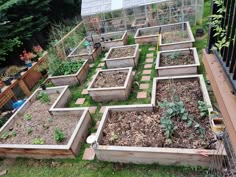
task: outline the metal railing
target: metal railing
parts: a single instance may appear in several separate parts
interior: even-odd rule
[[[235,93],[236,89],[236,1],[234,0],[223,0],[224,2],[225,12],[221,13],[217,10],[219,10],[219,6],[216,6],[218,5],[214,3],[214,0],[212,0],[212,15],[222,15],[220,28],[225,29],[225,32],[226,42],[229,42],[228,46],[223,47],[219,50],[212,50],[212,48],[218,43],[223,41],[219,41],[219,37],[213,27],[210,26],[209,32],[208,49],[208,53],[209,53],[213,52],[216,56],[224,69],[225,72],[228,77],[228,78],[232,85]]]

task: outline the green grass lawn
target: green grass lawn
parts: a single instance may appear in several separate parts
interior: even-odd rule
[[[161,166],[156,164],[150,165],[119,164],[115,163],[100,162],[97,160],[91,161],[82,161],[82,156],[84,149],[89,145],[84,144],[80,152],[79,156],[75,159],[51,160],[15,159],[17,160],[3,159],[0,162],[0,172],[5,169],[9,170],[5,177],[112,177],[110,176],[117,177],[184,177],[205,176],[206,170],[198,168],[165,166]],[[96,62],[94,67],[90,69],[86,82],[81,86],[75,86],[71,88],[72,98],[67,107],[78,107],[75,103],[76,100],[81,97],[86,97],[86,102],[83,106],[98,106],[97,112],[91,116],[95,121],[100,119],[102,115],[98,111],[102,105],[122,105],[141,103],[143,104],[150,103],[150,98],[152,83],[153,82],[149,81],[148,98],[146,99],[137,100],[136,98],[138,90],[138,83],[140,82],[146,56],[148,52],[149,45],[139,47],[142,49],[139,60],[139,65],[134,68],[135,74],[132,90],[129,100],[125,101],[101,103],[96,103],[88,96],[81,95],[82,90],[87,88],[88,83],[96,72],[96,69],[104,55],[101,55],[99,59]],[[195,34],[196,29],[200,27],[205,29],[205,36],[199,39],[196,39],[195,46],[198,50],[200,61],[201,59],[202,51],[207,45],[207,36],[206,25],[210,11],[210,0],[205,1],[204,17],[202,24],[192,27],[193,33]],[[155,65],[152,66],[151,80],[156,76]],[[200,73],[205,74],[205,70],[201,61],[202,65],[200,69]],[[133,44],[134,40],[131,36],[129,39],[129,44]],[[90,128],[90,132],[95,132],[94,128]],[[154,51],[154,56],[157,54]]]

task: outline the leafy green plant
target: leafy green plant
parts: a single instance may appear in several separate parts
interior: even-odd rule
[[[1,135],[1,139],[7,139],[10,135],[10,133],[9,132],[5,132]]]
[[[32,119],[32,115],[28,113],[24,115],[24,119],[28,121],[30,121]]]
[[[179,57],[180,53],[181,52],[172,52],[169,56],[170,59],[173,60],[177,59]]]
[[[208,111],[209,106],[206,106],[208,105],[204,102],[199,100],[198,103],[198,108],[200,112],[200,116],[203,117],[207,116],[209,112]]]
[[[37,96],[37,100],[40,100],[41,103],[49,103],[50,102],[50,98],[48,93],[44,91],[40,91],[40,92]]]
[[[33,139],[32,143],[35,144],[40,144],[41,145],[45,143],[43,139],[44,138],[36,138],[34,139]]]
[[[58,128],[57,127],[54,131],[54,138],[57,143],[59,142],[63,142],[65,138],[65,133]]]
[[[114,141],[118,139],[118,135],[116,135],[113,131],[111,134],[111,138],[110,136],[109,141]]]
[[[59,67],[53,74],[55,76],[64,75],[75,74],[82,66],[84,62],[85,61],[80,60],[79,61],[63,62]]]

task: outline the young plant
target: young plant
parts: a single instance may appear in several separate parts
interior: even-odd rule
[[[1,135],[1,139],[5,139],[9,138],[10,134],[9,132],[5,132]]]
[[[37,100],[40,100],[41,103],[49,103],[50,102],[50,98],[47,92],[43,91],[39,91],[41,92],[37,95]]]
[[[172,61],[173,60],[178,59],[178,58],[180,54],[180,52],[174,52],[170,54],[169,57]]]
[[[57,127],[54,131],[54,138],[57,143],[62,142],[64,141],[65,137],[65,133],[58,128]]]
[[[206,103],[202,101],[198,101],[198,108],[200,112],[200,115],[202,118],[207,116],[208,115],[208,111],[209,105],[208,107]]]
[[[30,121],[32,119],[32,115],[28,113],[24,115],[24,119],[27,121]]]
[[[34,139],[33,139],[32,143],[35,144],[40,144],[41,145],[45,143],[43,139],[41,138],[36,138]]]
[[[111,134],[111,138],[110,136],[109,141],[113,142],[114,141],[118,139],[118,135],[116,135],[113,131]]]

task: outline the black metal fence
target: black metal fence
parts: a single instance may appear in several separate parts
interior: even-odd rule
[[[225,10],[223,13],[219,11],[220,7],[215,3],[215,0],[212,0],[212,14],[215,15],[222,15],[220,27],[225,30],[225,34],[224,36],[226,40],[226,42],[230,42],[229,43],[228,45],[223,47],[219,50],[219,48],[217,49],[213,49],[216,44],[222,42],[222,37],[220,42],[219,40],[220,36],[218,36],[216,31],[211,25],[210,27],[209,34],[208,49],[208,53],[209,53],[213,52],[216,56],[220,62],[224,69],[224,70],[228,77],[234,89],[234,93],[236,90],[236,0],[222,0]]]

